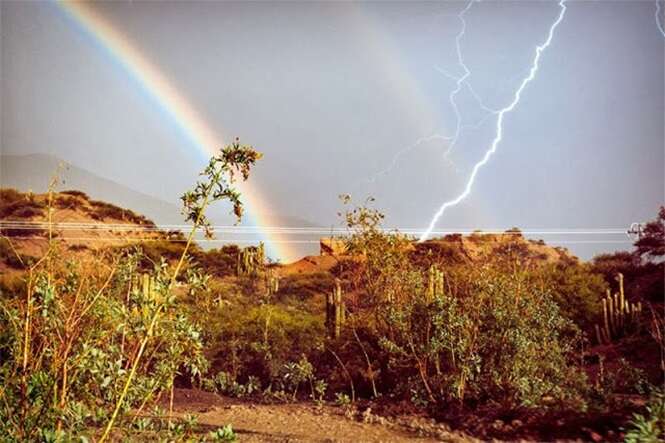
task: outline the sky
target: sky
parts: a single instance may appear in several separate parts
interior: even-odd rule
[[[339,194],[349,193],[358,201],[373,195],[377,207],[387,214],[386,226],[423,230],[441,204],[460,195],[471,172],[496,135],[496,116],[484,110],[466,87],[456,96],[463,130],[451,150],[450,139],[459,123],[449,97],[464,71],[457,61],[456,42],[463,25],[459,15],[468,2],[112,2],[95,3],[92,8],[162,73],[213,129],[228,141],[237,136],[266,154],[250,178],[265,200],[282,215],[297,217],[324,227],[338,226]],[[568,1],[565,15],[541,58],[539,68],[514,110],[504,117],[503,138],[494,157],[480,171],[469,198],[446,212],[436,225],[439,230],[507,229],[514,226],[533,232],[577,229],[587,234],[556,234],[544,238],[587,259],[596,253],[630,248],[626,235],[598,235],[594,230],[627,228],[631,223],[652,220],[665,200],[665,36],[657,26],[655,1]],[[2,154],[47,153],[139,191],[173,203],[195,181],[202,155],[168,114],[125,68],[120,60],[102,46],[63,7],[51,2],[5,2],[0,2],[0,149]],[[488,109],[507,107],[531,67],[536,46],[543,43],[560,10],[557,2],[477,1],[464,13],[465,32],[459,39],[470,85]]]

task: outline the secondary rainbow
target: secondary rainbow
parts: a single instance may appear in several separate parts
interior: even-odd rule
[[[55,3],[117,63],[125,70],[171,119],[178,127],[184,136],[198,149],[198,153],[205,161],[224,145],[223,138],[213,130],[203,117],[158,68],[145,57],[137,47],[98,13],[90,3],[63,1]],[[247,215],[256,226],[263,227],[278,226],[271,221],[268,214],[273,213],[265,200],[260,194],[259,190],[249,181],[239,185],[242,193]],[[298,254],[290,248],[288,240],[269,230],[261,230],[261,236],[266,245],[269,256],[285,261],[296,259]]]

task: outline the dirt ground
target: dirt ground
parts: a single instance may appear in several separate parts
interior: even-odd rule
[[[438,425],[416,418],[401,420],[389,420],[373,415],[370,410],[363,413],[354,413],[345,408],[333,406],[318,406],[313,403],[281,404],[258,404],[244,403],[233,399],[223,398],[214,394],[192,389],[177,389],[174,396],[174,413],[179,415],[197,414],[200,431],[209,431],[230,423],[240,442],[430,442],[439,441],[462,442],[473,441],[473,439],[451,431],[444,425]]]

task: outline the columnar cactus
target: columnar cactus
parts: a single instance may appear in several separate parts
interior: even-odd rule
[[[157,298],[157,292],[155,286],[155,279],[145,272],[141,277],[140,282],[136,280],[134,286],[137,291],[141,291],[143,296],[144,300],[153,300]]]
[[[159,303],[163,300],[163,298],[157,286],[155,278],[146,273],[134,276],[133,276],[131,281],[132,293],[137,297],[141,297],[144,302],[149,301]]]
[[[250,246],[242,249],[239,253],[237,263],[237,276],[248,275],[257,275],[262,268],[265,262],[265,253],[264,244],[261,243],[257,246]]]
[[[331,338],[339,338],[342,326],[345,321],[345,305],[343,301],[341,285],[339,281],[336,281],[335,287],[333,288],[332,292],[328,294],[326,306],[326,324]]]
[[[427,301],[432,302],[435,297],[442,296],[444,293],[444,281],[443,272],[439,270],[433,265],[429,268],[428,275],[428,285],[426,293]]]
[[[611,342],[613,338],[618,338],[626,334],[626,332],[638,326],[642,308],[641,302],[636,303],[632,303],[626,300],[624,291],[623,276],[620,272],[617,277],[619,283],[619,290],[613,297],[609,289],[605,297],[602,301],[603,309],[603,325],[595,324],[596,337],[599,344],[607,344]]]
[[[265,275],[265,282],[267,294],[269,297],[275,294],[279,291],[279,276],[273,272],[269,270]]]

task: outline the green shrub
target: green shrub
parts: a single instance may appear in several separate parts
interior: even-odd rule
[[[634,417],[630,424],[630,428],[626,431],[625,440],[628,443],[649,443],[662,442],[665,438],[665,391],[658,389],[652,392],[647,406],[645,414],[634,414]]]
[[[85,265],[61,260],[56,256],[51,257],[53,266],[36,270],[26,289],[32,295],[27,306],[23,294],[9,294],[0,300],[0,329],[5,332],[0,340],[0,351],[3,356],[0,366],[0,381],[3,387],[0,404],[0,439],[36,440],[42,431],[61,428],[63,432],[77,434],[88,426],[104,423],[109,417],[127,374],[127,368],[139,343],[146,335],[146,325],[162,300],[168,303],[164,317],[155,325],[158,339],[148,344],[146,350],[149,360],[137,371],[135,380],[127,394],[125,408],[139,408],[143,402],[169,387],[174,377],[180,373],[196,378],[208,369],[203,355],[200,329],[182,314],[178,301],[165,292],[169,281],[165,269],[158,266],[151,275],[143,277],[143,285],[137,281],[137,264],[142,258],[135,254],[120,259],[114,271],[102,261]]]
[[[331,291],[334,285],[334,280],[330,273],[319,272],[321,273],[303,274],[305,275],[294,274],[280,279],[280,285],[278,293],[279,297],[294,297],[300,300],[307,300],[317,295],[326,294]]]
[[[221,277],[235,275],[236,273],[239,250],[238,246],[234,245],[227,245],[217,249],[212,249],[207,251],[199,250],[193,254],[194,259],[204,272],[210,275]]]
[[[583,376],[570,365],[577,335],[571,336],[571,331],[576,331],[574,325],[562,316],[551,295],[517,275],[506,274],[501,271],[486,269],[461,278],[468,278],[470,283],[460,286],[464,291],[438,293],[431,302],[414,289],[414,297],[406,303],[389,307],[386,322],[390,329],[381,340],[382,348],[389,353],[391,368],[412,367],[410,372],[402,373],[402,379],[410,382],[402,391],[418,391],[418,383],[429,401],[471,400],[475,402],[496,402],[504,408],[533,407],[575,399],[583,385]],[[458,283],[453,279],[452,286]]]
[[[204,441],[217,442],[231,442],[236,441],[237,438],[230,424],[219,428],[213,431],[211,430]]]
[[[288,363],[300,360],[303,354],[311,356],[316,354],[324,335],[323,316],[310,314],[294,307],[267,304],[248,306],[246,298],[223,305],[211,314],[213,321],[209,323],[211,368],[215,371],[228,373],[233,381],[243,384],[252,376],[257,377],[265,387],[279,381],[283,367]]]
[[[261,388],[260,380],[253,376],[247,377],[247,381],[244,383],[239,383],[233,375],[224,371],[219,371],[214,377],[204,379],[202,383],[203,388],[209,391],[233,397],[240,398],[251,396],[260,392]]]
[[[602,313],[601,300],[608,287],[602,276],[593,272],[590,266],[581,263],[569,264],[547,264],[532,270],[529,274],[529,278],[547,288],[550,294],[559,307],[562,315],[567,318],[574,321],[577,325],[587,331],[591,331],[594,323],[598,321]]]
[[[341,352],[342,359],[353,372],[364,362],[364,372],[374,378],[379,371],[380,386],[393,390],[392,394],[411,399],[418,404],[428,403],[469,402],[473,404],[494,403],[507,410],[525,407],[538,407],[569,402],[578,405],[580,394],[585,387],[585,377],[572,363],[581,335],[574,323],[563,315],[552,290],[554,285],[533,278],[526,265],[532,257],[520,244],[513,248],[512,241],[475,266],[450,266],[442,272],[425,272],[409,259],[409,242],[397,233],[386,234],[379,228],[382,215],[375,210],[360,207],[346,213],[345,220],[350,229],[349,250],[361,252],[363,256],[349,282],[362,301],[352,308],[347,329],[335,345],[338,350],[353,346],[355,352]],[[482,244],[486,239],[476,233],[473,240]],[[421,263],[427,263],[428,254],[420,253]],[[362,329],[348,330],[351,325],[362,325]]]

